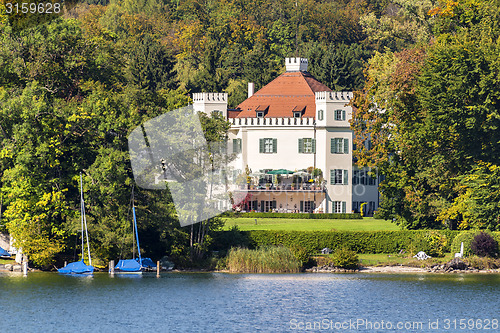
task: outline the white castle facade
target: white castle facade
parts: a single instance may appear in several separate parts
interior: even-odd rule
[[[197,93],[193,95],[193,110],[211,114],[219,111],[231,124],[228,146],[229,151],[235,154],[236,158],[232,163],[233,176],[245,179],[244,190],[251,194],[242,209],[254,211],[341,213],[359,212],[362,208],[366,217],[372,215],[379,205],[378,176],[368,173],[368,169],[358,169],[353,161],[353,133],[350,129],[349,121],[353,115],[353,109],[349,104],[353,92],[334,92],[307,73],[307,59],[299,58],[286,58],[286,72],[255,93],[253,91],[253,84],[249,84],[249,97],[235,109],[228,109],[227,105],[228,97],[226,93]]]

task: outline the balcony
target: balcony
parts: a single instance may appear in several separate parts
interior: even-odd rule
[[[277,193],[288,192],[292,193],[296,192],[303,192],[318,193],[325,192],[325,188],[324,184],[320,185],[316,184],[310,184],[305,183],[301,184],[295,185],[290,184],[286,185],[277,185],[271,184],[267,185],[251,185],[249,184],[240,186],[239,190],[243,191],[252,192],[264,192]]]

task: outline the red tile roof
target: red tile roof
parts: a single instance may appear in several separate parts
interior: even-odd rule
[[[260,110],[268,107],[265,118],[286,117],[293,117],[293,110],[298,111],[305,109],[303,113],[303,117],[315,117],[315,92],[324,91],[333,91],[313,77],[313,76],[306,72],[285,72],[258,91],[252,96],[241,103],[238,107],[241,111],[237,116],[238,118],[251,117],[256,117],[256,110]]]

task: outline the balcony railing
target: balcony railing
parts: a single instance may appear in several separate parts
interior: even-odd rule
[[[250,192],[325,192],[325,185],[309,184],[305,183],[303,184],[293,185],[287,184],[289,185],[271,185],[267,186],[257,185],[244,185],[240,186],[239,190],[244,190]]]

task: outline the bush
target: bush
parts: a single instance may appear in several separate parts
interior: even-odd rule
[[[345,248],[340,248],[342,249],[337,249],[331,256],[331,263],[336,267],[338,267],[348,269],[354,269],[358,268],[359,259],[357,254],[353,251]]]
[[[480,257],[494,257],[498,256],[498,244],[496,240],[488,233],[481,232],[475,236],[471,244],[471,249],[474,254]]]
[[[294,245],[289,248],[295,257],[301,264],[302,266],[306,266],[310,261],[311,260],[311,256],[313,253],[310,249],[303,247],[299,245]]]
[[[445,250],[447,246],[448,242],[446,235],[441,234],[437,231],[430,231],[426,233],[424,237],[428,244],[428,250],[425,252],[432,257],[443,257],[445,253]]]
[[[222,215],[229,217],[255,218],[276,218],[299,219],[360,219],[362,218],[361,214],[357,213],[285,213],[263,212],[249,212],[243,213],[231,212],[227,212]]]
[[[248,234],[239,230],[238,226],[233,226],[228,230],[215,233],[213,242],[211,245],[211,250],[219,252],[221,256],[225,256],[231,248],[235,247],[239,247],[246,248],[249,246]]]
[[[464,257],[467,257],[472,255],[471,245],[473,240],[475,236],[478,232],[476,231],[462,231],[455,237],[452,243],[451,250],[452,254],[460,252],[461,244],[462,241],[464,244],[464,254],[463,252]]]

